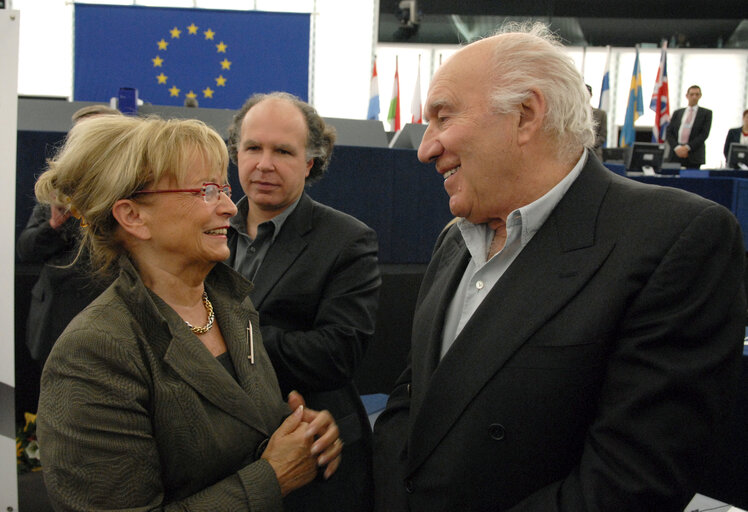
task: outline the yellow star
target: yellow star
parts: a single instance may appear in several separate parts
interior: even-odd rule
[[[205,98],[212,98],[213,96],[214,91],[208,87],[207,87],[202,91],[203,93]]]
[[[217,46],[216,44],[217,52],[220,53],[226,53],[226,50],[227,46],[222,40]]]
[[[176,86],[172,86],[169,90],[170,94],[170,96],[177,97],[179,96],[180,90]]]
[[[189,98],[193,98],[193,99],[197,97],[197,94],[190,90],[190,92],[185,95],[185,96]]]
[[[152,59],[153,65],[155,67],[162,67],[162,65],[164,61],[161,57],[158,56]]]
[[[161,40],[157,42],[158,48],[160,50],[167,50],[167,47],[169,43],[167,42],[162,38]]]
[[[172,39],[173,38],[179,39],[180,37],[181,31],[175,26],[174,28],[169,31],[171,35]]]
[[[196,35],[198,30],[198,27],[193,23],[187,27],[189,35]]]
[[[220,77],[215,78],[216,84],[217,86],[221,87],[225,86],[226,82],[226,78],[221,75],[218,76]]]
[[[208,40],[213,40],[215,34],[214,30],[213,32],[210,28],[208,30],[204,32],[205,39]]]
[[[162,72],[160,74],[156,76],[157,80],[158,80],[158,84],[166,84],[167,80],[168,77]]]
[[[230,70],[231,62],[224,58],[224,60],[220,62],[222,70],[223,69]]]

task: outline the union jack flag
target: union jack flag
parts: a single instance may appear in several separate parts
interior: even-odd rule
[[[666,55],[667,41],[663,41],[662,46],[661,58],[654,88],[649,108],[655,112],[655,120],[653,126],[652,142],[664,143],[666,130],[670,120],[669,107],[668,80],[667,75],[667,59]]]

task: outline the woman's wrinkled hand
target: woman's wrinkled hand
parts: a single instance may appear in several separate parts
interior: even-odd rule
[[[314,437],[308,435],[309,423],[303,420],[306,414],[303,405],[299,405],[284,421],[272,435],[264,452],[262,458],[267,460],[273,469],[280,485],[283,496],[311,482],[317,475],[317,461],[312,453]]]

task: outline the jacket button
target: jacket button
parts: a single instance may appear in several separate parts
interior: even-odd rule
[[[405,479],[405,489],[408,494],[409,492],[409,494],[414,492],[414,484],[412,480],[411,479],[407,479],[406,481]]]
[[[503,425],[497,423],[489,425],[488,432],[491,438],[497,441],[503,440],[505,436],[505,430]]]

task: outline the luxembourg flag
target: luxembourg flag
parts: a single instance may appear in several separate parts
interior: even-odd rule
[[[376,120],[379,118],[380,110],[378,82],[376,63],[376,57],[373,66],[373,70],[370,85],[370,96],[368,108],[367,119]]]
[[[667,41],[663,40],[662,47],[661,58],[650,105],[650,109],[655,112],[655,121],[653,125],[653,131],[652,142],[665,143],[665,134],[669,121],[669,100],[667,70],[667,59],[666,55]]]
[[[421,95],[420,74],[420,56],[419,54],[417,75],[413,98],[411,104],[411,123],[416,124],[423,124],[422,113]]]
[[[608,112],[610,107],[610,62],[611,50],[609,45],[607,48],[607,54],[605,68],[601,88],[601,92],[599,102],[599,109]]]
[[[401,127],[400,120],[399,82],[398,65],[397,55],[396,58],[396,67],[393,88],[392,97],[391,99],[387,118],[391,126],[391,130],[395,132],[399,131]]]

